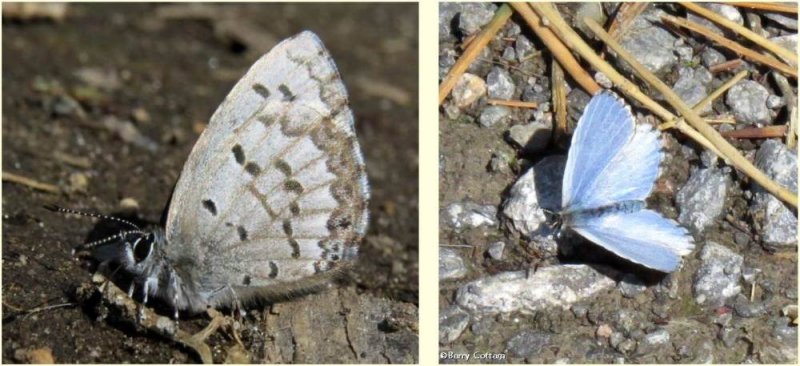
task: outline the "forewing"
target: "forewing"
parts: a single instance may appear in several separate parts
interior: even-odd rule
[[[366,229],[369,192],[363,159],[355,134],[353,117],[348,105],[347,94],[333,61],[317,36],[310,32],[304,32],[280,43],[255,63],[220,105],[190,154],[176,186],[166,224],[169,255],[196,260],[198,282],[207,289],[220,285],[263,286],[294,281],[335,268],[340,260],[353,258]]]
[[[579,120],[573,135],[564,174],[562,190],[562,205],[563,209],[574,208],[590,208],[584,203],[593,200],[592,188],[604,172],[610,168],[610,164],[631,138],[634,132],[634,122],[630,111],[618,97],[611,92],[603,92],[594,96],[586,107],[583,114]]]
[[[662,159],[661,144],[658,131],[654,130],[649,124],[639,124],[635,129],[631,138],[608,164],[606,168],[595,177],[585,196],[579,197],[581,207],[594,208],[612,204],[618,202],[637,200],[643,201],[648,197],[659,174],[659,166]]]
[[[599,217],[587,217],[572,223],[571,228],[586,238],[623,258],[650,268],[669,273],[675,270],[680,262],[680,257],[689,253],[693,250],[694,246],[692,239],[688,232],[674,221],[663,217],[655,211],[647,210],[641,210],[633,213],[620,212],[608,213]]]

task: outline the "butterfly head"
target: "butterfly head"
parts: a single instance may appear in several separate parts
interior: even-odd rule
[[[90,257],[106,267],[112,264],[119,265],[121,269],[129,272],[134,275],[146,275],[164,259],[163,249],[165,241],[164,231],[160,228],[153,230],[144,230],[129,221],[115,217],[85,212],[53,206],[45,206],[50,210],[66,214],[75,214],[83,216],[96,217],[104,220],[111,221],[125,225],[127,229],[118,231],[114,234],[78,246],[73,249],[73,256],[80,258]]]

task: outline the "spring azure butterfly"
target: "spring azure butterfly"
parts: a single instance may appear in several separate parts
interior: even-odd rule
[[[174,308],[176,319],[179,310],[195,314],[209,307],[230,307],[245,302],[284,297],[324,285],[352,263],[368,223],[367,205],[370,193],[362,154],[355,135],[354,122],[346,91],[336,67],[328,52],[315,34],[305,31],[280,43],[256,62],[235,86],[216,111],[192,150],[175,187],[167,212],[166,227],[152,231],[128,230],[107,239],[83,245],[78,249],[99,249],[115,243],[113,254],[101,259],[105,264],[114,262],[133,279],[129,293],[141,293],[146,304],[148,297],[158,298]]]
[[[564,173],[562,189],[562,210],[560,214],[563,226],[569,228],[602,247],[625,259],[662,272],[671,272],[678,268],[681,256],[688,254],[695,247],[687,231],[672,220],[665,218],[656,212],[645,208],[645,200],[650,193],[658,175],[662,154],[659,133],[646,124],[636,125],[629,109],[613,92],[602,92],[594,96],[586,107],[573,135]]]

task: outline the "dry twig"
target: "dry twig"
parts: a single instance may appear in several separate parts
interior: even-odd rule
[[[534,109],[538,107],[538,103],[534,102],[529,102],[513,100],[488,99],[487,102],[492,105],[497,105],[513,107],[520,108],[525,108]]]
[[[793,3],[779,3],[757,2],[722,2],[725,4],[740,7],[778,12],[798,14],[798,10],[797,5]]]
[[[61,190],[57,186],[50,184],[40,182],[33,179],[29,178],[9,172],[3,171],[2,174],[2,180],[19,184],[38,190],[43,191],[50,193],[57,194],[61,193]]]

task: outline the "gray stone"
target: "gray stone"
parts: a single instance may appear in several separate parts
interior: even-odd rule
[[[481,30],[481,28],[489,22],[492,18],[497,9],[497,6],[491,3],[463,3],[462,8],[459,14],[458,23],[459,30],[461,31],[462,35],[470,35]]]
[[[708,95],[707,88],[710,81],[706,79],[711,75],[704,68],[700,67],[698,71],[688,68],[683,68],[678,79],[673,86],[672,89],[688,106],[693,107]],[[711,113],[712,109],[711,104],[707,104],[700,112],[700,115],[705,115]]]
[[[797,31],[797,27],[798,21],[796,16],[787,16],[783,14],[779,13],[762,13],[765,17],[789,29]]]
[[[439,57],[439,79],[442,80],[444,79],[456,61],[456,52],[451,48],[447,48],[441,50]],[[480,82],[483,82],[482,78]]]
[[[455,250],[450,248],[440,247],[439,256],[439,276],[440,280],[451,280],[463,278],[467,274],[468,270],[460,254]]]
[[[551,97],[551,93],[549,87],[543,86],[541,83],[547,82],[537,79],[533,85],[529,85],[523,88],[523,93],[521,97],[523,101],[540,103],[540,107],[534,111],[544,110],[543,105],[550,102]]]
[[[620,352],[624,354],[629,354],[633,352],[636,348],[636,341],[635,341],[631,339],[625,339],[616,346],[615,349]]]
[[[495,259],[496,260],[502,260],[504,252],[504,249],[506,244],[502,241],[498,241],[493,243],[488,246],[487,252],[491,258]]]
[[[680,212],[678,219],[680,223],[698,233],[702,232],[720,218],[723,213],[727,191],[732,183],[730,176],[726,174],[724,169],[710,168],[695,170],[687,182],[680,190],[676,199]]]
[[[510,190],[508,197],[503,204],[502,215],[509,220],[510,228],[527,237],[531,237],[547,227],[543,208],[555,211],[560,210],[561,200],[561,183],[566,160],[566,156],[549,156],[544,158],[520,177]]]
[[[797,34],[790,34],[792,35],[787,35],[769,38],[769,40],[790,51],[796,54],[797,52],[797,47],[798,39]],[[786,59],[779,55],[784,62],[791,64],[791,61]]]
[[[451,96],[453,103],[460,108],[465,108],[471,105],[481,97],[486,94],[487,91],[486,84],[483,79],[475,75],[468,73],[464,73],[454,87]]]
[[[476,228],[483,226],[497,226],[497,210],[495,206],[491,205],[482,205],[472,202],[466,201],[452,204],[448,206],[443,215],[445,220],[453,229],[458,230]]]
[[[609,345],[614,348],[615,348],[622,342],[626,339],[624,335],[620,332],[614,332],[609,338]]]
[[[507,139],[517,147],[522,149],[524,153],[530,154],[540,152],[547,148],[552,135],[552,123],[548,123],[537,120],[527,124],[513,126],[507,131]]]
[[[532,42],[524,35],[521,34],[517,36],[515,43],[515,52],[519,62],[523,62],[529,57],[536,51]]]
[[[691,46],[680,46],[675,48],[675,52],[678,56],[679,60],[682,62],[691,62],[693,57],[693,52],[694,52]]]
[[[616,329],[621,331],[625,334],[629,334],[640,327],[642,319],[640,319],[638,314],[631,310],[625,309],[621,309],[614,312],[612,316],[612,320]]]
[[[533,314],[539,311],[559,308],[566,310],[576,303],[587,300],[615,286],[614,281],[588,265],[562,265],[550,267],[540,268],[537,272],[530,274],[526,271],[506,272],[469,283],[459,288],[456,295],[456,303],[469,312],[477,316],[490,316],[502,313],[519,312],[525,314]]]
[[[462,9],[462,3],[452,2],[439,2],[439,38],[440,42],[445,41],[452,41],[456,40],[452,26],[458,14]]]
[[[626,32],[621,40],[621,44],[632,56],[649,70],[659,76],[663,76],[671,70],[672,66],[676,64],[678,59],[674,52],[674,44],[676,37],[666,30],[660,24],[661,20],[654,20],[652,24],[647,18],[653,18],[658,19],[663,12],[657,9],[649,9],[631,23],[630,29]],[[620,67],[627,72],[632,73],[630,66],[623,62]]]
[[[710,10],[720,15],[726,19],[736,23],[740,25],[744,25],[744,20],[740,12],[734,6],[721,4],[703,3],[698,3],[698,5]],[[688,14],[687,19],[692,22],[697,23],[710,29],[716,33],[722,35],[727,35],[725,36],[733,35],[733,32],[723,27],[717,25],[711,21],[690,11]]]
[[[440,312],[439,319],[439,342],[442,344],[449,344],[456,340],[468,326],[470,318],[468,313],[456,306],[452,306]]]
[[[447,118],[452,121],[458,120],[463,114],[461,108],[456,105],[455,102],[449,101],[451,102],[445,102],[443,106],[444,113]]]
[[[632,298],[646,290],[647,286],[636,276],[633,274],[629,273],[624,275],[620,282],[619,281],[618,287],[622,295],[627,298]]]
[[[547,345],[549,345],[553,334],[540,331],[532,330],[524,330],[507,340],[506,345],[506,349],[511,357],[525,358],[539,355]]]
[[[515,37],[521,33],[521,27],[517,24],[514,22],[510,22],[506,24],[505,31],[505,36],[508,37]]]
[[[640,351],[649,350],[656,350],[668,344],[670,340],[670,333],[665,329],[661,328],[654,331],[650,333],[646,334],[640,343]]]
[[[745,282],[746,283],[751,285],[754,284],[757,277],[762,271],[761,269],[751,267],[747,266],[749,267],[744,267],[742,273],[742,277]]]
[[[482,110],[479,119],[479,124],[483,127],[491,127],[499,123],[506,123],[510,120],[512,112],[511,109],[505,106],[488,106]]]
[[[796,248],[797,242],[797,218],[796,213],[773,195],[767,192],[757,183],[751,183],[754,198],[751,203],[751,212],[761,226],[760,232],[764,245],[770,248]],[[784,144],[777,140],[766,140],[761,144],[755,158],[755,165],[772,179],[782,186],[797,193],[797,168],[798,164],[796,152],[790,151]]]
[[[698,304],[707,306],[711,308],[722,306],[727,300],[736,296],[741,292],[740,280],[743,262],[743,257],[729,249],[712,241],[708,241],[700,253],[701,265],[695,274],[693,288],[695,300]]]
[[[594,34],[584,22],[584,18],[589,18],[601,25],[605,24],[606,18],[601,4],[596,2],[588,2],[586,3],[580,3],[573,19],[574,26],[583,33],[583,35],[589,38],[594,38]]]
[[[720,52],[713,48],[708,47],[702,52],[701,56],[702,62],[705,67],[710,67],[725,62],[726,60],[725,56]]]
[[[608,76],[601,72],[596,72],[594,75],[594,79],[598,84],[604,88],[609,89],[613,88],[613,83],[608,77]]]
[[[515,49],[509,46],[504,49],[502,56],[503,59],[510,62],[516,61],[516,54]]]
[[[775,95],[770,95],[767,99],[766,103],[768,108],[775,110],[785,106],[785,101],[782,97]]]
[[[734,304],[734,310],[738,316],[745,318],[753,318],[760,317],[767,314],[767,307],[765,303],[759,301],[757,302],[751,302],[745,297],[740,295],[737,300]]]
[[[488,90],[488,96],[493,99],[510,100],[513,96],[515,89],[515,85],[512,78],[506,70],[498,67],[494,67],[487,76],[486,83]]]
[[[508,173],[511,171],[509,165],[510,160],[505,154],[499,153],[493,153],[489,163],[489,171],[495,173]]]
[[[742,80],[735,85],[727,92],[726,103],[731,109],[737,122],[747,124],[769,124],[771,121],[770,111],[766,104],[769,93],[765,87],[755,81],[749,80]]]

